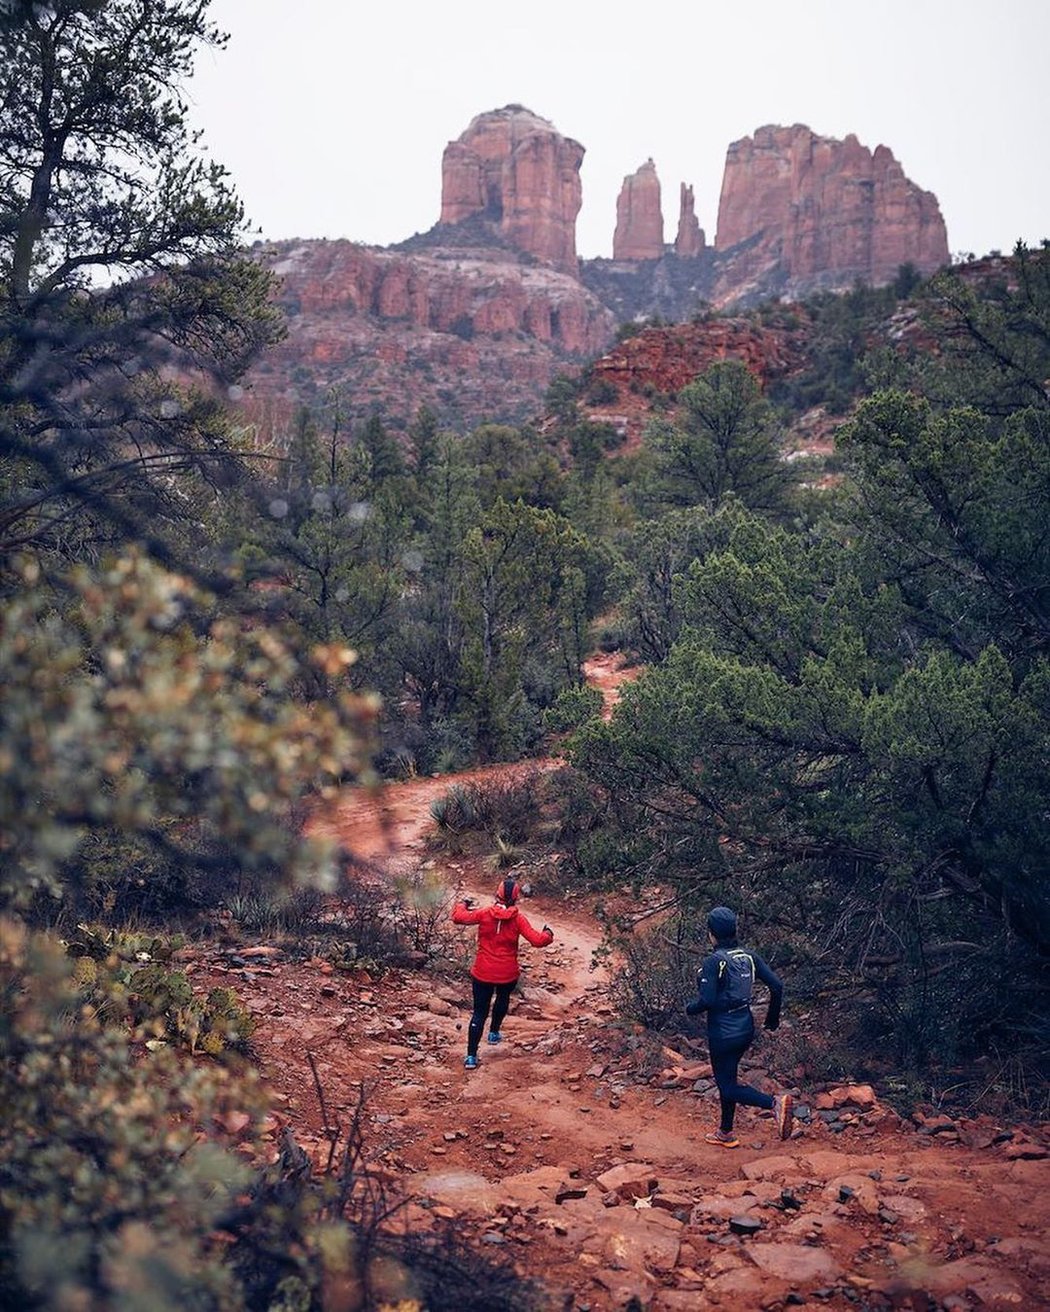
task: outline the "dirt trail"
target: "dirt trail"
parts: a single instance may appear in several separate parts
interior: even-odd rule
[[[493,776],[507,781],[529,773],[554,769],[563,764],[560,758],[548,757],[510,764],[502,763],[449,775],[414,778],[375,790],[349,789],[315,816],[310,827],[313,833],[338,840],[362,860],[402,857],[422,851],[426,831],[431,825],[430,804],[445,795],[453,785],[480,781]],[[599,653],[585,662],[583,669],[587,682],[603,691],[605,719],[617,702],[621,685],[637,675],[635,668],[626,666],[620,653]]]
[[[589,909],[548,893],[524,904],[530,921],[553,925],[557,940],[545,951],[522,946],[523,977],[498,1047],[483,1043],[479,1069],[463,1070],[469,991],[466,975],[474,935],[458,931],[464,960],[453,975],[428,969],[336,975],[327,961],[289,962],[279,953],[217,957],[195,966],[198,983],[231,982],[259,1019],[256,1044],[281,1117],[319,1158],[325,1153],[320,1112],[305,1054],[314,1053],[331,1115],[349,1116],[362,1081],[372,1086],[366,1113],[373,1156],[393,1189],[407,1199],[401,1221],[419,1230],[451,1225],[545,1284],[552,1309],[608,1310],[777,1309],[807,1303],[837,1309],[966,1310],[1050,1307],[1050,1242],[1047,1237],[1050,1162],[1038,1131],[1001,1131],[989,1122],[902,1122],[864,1087],[804,1095],[811,1114],[783,1144],[769,1116],[740,1109],[740,1149],[727,1152],[703,1142],[717,1111],[702,1044],[675,1052],[615,1021],[604,973],[592,960],[601,935]],[[314,821],[316,826],[380,866],[422,862],[431,804],[455,779],[413,779],[376,795],[349,790]],[[488,899],[496,879],[477,861],[434,862],[450,889]],[[622,671],[610,657],[592,672],[613,697]],[[764,1066],[776,1063],[776,1044],[758,1055],[748,1078],[773,1086]],[[556,765],[551,761],[470,771],[459,780]]]

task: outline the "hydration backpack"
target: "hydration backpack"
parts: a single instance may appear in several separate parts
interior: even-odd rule
[[[716,955],[718,959],[717,982],[720,1005],[718,1009],[735,1010],[751,1005],[755,976],[754,959],[747,951],[737,948],[717,949]]]

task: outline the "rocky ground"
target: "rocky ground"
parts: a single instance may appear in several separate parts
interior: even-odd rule
[[[323,1123],[350,1119],[365,1088],[366,1152],[376,1178],[401,1205],[390,1223],[435,1233],[448,1226],[542,1282],[554,1309],[772,1309],[808,1305],[839,1309],[965,1310],[1050,1307],[1049,1127],[1020,1127],[927,1114],[901,1120],[868,1085],[796,1089],[801,1111],[790,1140],[780,1141],[770,1115],[740,1109],[740,1148],[726,1151],[703,1142],[717,1115],[717,1101],[700,1039],[671,1048],[617,1020],[608,1001],[606,967],[594,963],[600,932],[587,907],[542,893],[524,906],[531,921],[553,926],[557,939],[546,951],[523,947],[524,974],[499,1047],[483,1044],[479,1069],[464,1071],[470,931],[455,931],[462,956],[457,968],[419,964],[373,976],[368,970],[336,971],[327,959],[293,960],[275,942],[196,949],[189,967],[198,985],[231,984],[259,1021],[255,1041],[262,1074],[274,1093],[273,1137],[286,1125],[319,1163],[329,1152]],[[347,794],[317,821],[383,870],[425,865],[454,892],[489,898],[494,880],[479,861],[439,860],[426,851],[429,804],[451,781],[423,779],[388,788],[382,797]],[[755,1050],[749,1078],[772,1089],[778,1083],[778,1033]],[[610,664],[601,671],[612,685],[621,677]]]

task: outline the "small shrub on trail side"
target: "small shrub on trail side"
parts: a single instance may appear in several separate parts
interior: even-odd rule
[[[444,880],[433,871],[420,868],[395,874],[393,881],[395,896],[393,911],[394,922],[401,938],[416,951],[421,951],[431,956],[444,951],[451,936],[449,926],[452,898]]]
[[[604,702],[601,690],[588,685],[580,685],[561,689],[552,706],[543,712],[543,724],[547,732],[557,734],[569,732],[600,716]]]
[[[302,937],[322,931],[327,899],[320,889],[308,886],[286,892],[276,891],[231,896],[225,900],[225,908],[242,932],[270,937]]]
[[[658,932],[614,933],[605,939],[604,954],[618,958],[619,966],[611,975],[609,989],[610,1000],[618,1013],[651,1029],[665,1030],[682,1021],[684,1003],[695,994],[696,973],[701,955],[678,949]]]
[[[434,800],[430,809],[437,826],[436,846],[456,851],[466,850],[469,837],[484,836],[494,845],[498,839],[504,844],[521,845],[534,837],[541,818],[541,771],[532,770],[508,779],[493,779],[452,785],[444,796]]]
[[[213,1124],[224,1108],[262,1106],[255,1084],[231,1085],[225,1069],[187,1065],[167,1045],[132,1061],[126,1033],[102,1023],[93,1006],[82,1001],[72,962],[53,938],[29,933],[15,920],[0,920],[0,1094],[7,1131],[0,1141],[0,1300],[4,1308],[128,1307],[134,1291],[150,1291],[150,1308],[166,1312],[197,1305],[230,1310],[240,1305],[232,1273],[224,1266],[212,1235],[223,1213],[249,1181],[248,1167],[214,1141],[198,1142],[198,1126]]]
[[[380,965],[398,958],[401,948],[394,912],[394,902],[386,880],[373,873],[366,864],[348,858],[342,862],[333,904],[333,915],[330,922],[331,935],[344,939],[349,938],[358,965],[364,960]]]
[[[478,821],[468,790],[462,785],[457,784],[452,786],[443,797],[435,799],[430,806],[430,814],[435,821],[444,842],[448,843],[452,837],[473,829]]]
[[[232,1052],[248,1054],[255,1021],[231,989],[215,988],[203,999],[195,995],[185,972],[170,967],[173,943],[160,938],[109,931],[98,932],[87,926],[79,926],[76,938],[64,946],[68,954],[77,1010],[87,1008],[101,1023],[130,1026],[130,1038],[154,1044],[166,1042],[215,1057]]]

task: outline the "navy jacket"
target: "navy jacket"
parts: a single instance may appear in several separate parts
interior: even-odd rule
[[[697,975],[698,997],[687,1004],[686,1012],[692,1016],[706,1011],[710,1052],[715,1053],[748,1046],[754,1034],[754,1022],[750,1006],[732,1005],[722,984],[720,969],[725,961],[721,951],[728,949],[739,950],[736,941],[722,944],[705,958]],[[755,978],[769,989],[771,997],[765,1023],[765,1029],[774,1030],[778,1027],[784,989],[781,980],[759,955],[748,949],[743,949],[753,961]]]

